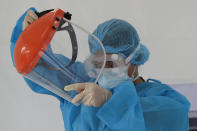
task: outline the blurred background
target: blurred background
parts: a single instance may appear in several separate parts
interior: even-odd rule
[[[18,131],[64,131],[63,121],[59,107],[59,102],[51,96],[35,94],[30,89],[25,83],[20,75],[16,71],[12,64],[10,52],[10,39],[13,27],[14,27],[18,18],[30,7],[34,7],[39,11],[54,8],[60,8],[65,11],[69,11],[72,15],[72,21],[78,24],[92,33],[96,26],[106,20],[113,18],[118,18],[123,19],[131,23],[137,30],[141,38],[141,42],[147,46],[151,53],[149,61],[140,68],[140,73],[145,79],[150,78],[157,79],[172,86],[176,90],[185,95],[191,103],[190,122],[190,130],[197,128],[197,123],[196,119],[197,115],[197,59],[196,61],[197,55],[197,26],[196,28],[197,18],[196,16],[197,8],[196,9],[197,1],[193,0],[182,1],[178,0],[128,0],[101,0],[97,1],[89,0],[84,1],[74,0],[21,0],[1,0],[0,9],[1,27],[0,38],[0,85],[1,83],[0,100],[1,105],[0,112],[0,131],[7,131],[13,130]]]

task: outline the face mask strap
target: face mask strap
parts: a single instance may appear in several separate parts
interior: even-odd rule
[[[136,68],[137,68],[135,65],[134,70],[132,73],[131,80],[134,82],[135,81],[140,77],[139,74],[135,77],[134,74],[136,72]]]
[[[137,80],[140,76],[138,75],[134,78],[133,82]]]
[[[134,74],[136,70],[136,66],[134,66],[134,69],[130,78],[131,78],[131,79],[133,82],[135,78]]]
[[[140,47],[141,43],[139,43],[137,47],[134,51],[134,52],[129,55],[126,59],[125,61],[127,65],[134,56],[139,49],[140,51]]]

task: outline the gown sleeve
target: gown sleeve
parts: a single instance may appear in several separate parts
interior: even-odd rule
[[[168,130],[171,131],[187,131],[189,127],[188,117],[188,113],[190,108],[190,104],[186,97],[182,95],[167,85],[159,83],[153,83],[143,91],[140,98],[140,102],[142,107],[145,123],[147,130],[148,131]]]
[[[134,84],[131,82],[126,82],[118,86],[113,89],[113,94],[111,98],[99,109],[96,115],[109,129],[119,131],[129,131],[133,130],[138,131],[146,131],[144,119],[141,107],[138,96],[137,95]]]
[[[176,91],[171,88],[167,85],[159,83],[154,83],[152,84],[148,83],[144,84],[143,90],[141,92],[137,93],[135,87],[132,82],[128,82],[120,85],[113,90],[113,94],[109,101],[104,104],[97,112],[97,116],[100,120],[106,124],[109,129],[120,131],[129,131],[133,130],[138,131],[167,131],[165,130],[174,131],[188,131],[188,115],[190,104],[186,98],[182,95]]]

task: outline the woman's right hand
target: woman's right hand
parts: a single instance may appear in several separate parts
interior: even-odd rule
[[[33,10],[29,10],[26,15],[22,24],[22,26],[23,32],[25,30],[27,26],[28,26],[36,20],[38,19],[38,17],[34,11]]]

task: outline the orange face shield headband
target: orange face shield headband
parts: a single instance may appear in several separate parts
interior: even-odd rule
[[[68,66],[72,65],[75,61],[77,57],[78,47],[75,33],[73,28],[71,24],[68,22],[68,26],[63,26],[66,21],[65,19],[71,20],[71,14],[60,9],[56,9],[56,10],[51,11],[38,19],[38,20],[35,21],[23,31],[17,41],[14,52],[14,59],[17,71],[21,74],[25,75],[29,73],[35,66],[41,58],[44,52],[45,52],[49,45],[56,31],[60,31],[67,30],[71,40],[72,46],[72,58],[70,62],[67,66]]]

